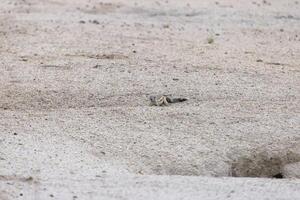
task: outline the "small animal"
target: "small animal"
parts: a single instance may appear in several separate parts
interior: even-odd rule
[[[150,106],[168,106],[170,103],[174,103],[186,101],[188,100],[185,98],[174,98],[169,95],[159,95],[157,96],[151,96],[149,97],[150,101]]]

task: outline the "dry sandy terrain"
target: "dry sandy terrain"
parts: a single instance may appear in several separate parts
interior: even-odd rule
[[[206,0],[169,0],[161,1],[115,0],[107,1],[85,0],[0,0],[0,200],[29,199],[177,199],[300,199],[300,1],[294,0],[239,0],[210,1]],[[187,97],[188,101],[165,107],[149,107],[148,95],[161,93]],[[286,179],[274,179],[273,176],[282,176]]]

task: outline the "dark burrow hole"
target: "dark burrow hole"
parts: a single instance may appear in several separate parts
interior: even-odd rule
[[[300,154],[290,153],[292,152],[283,153],[262,151],[248,156],[238,158],[231,166],[231,173],[232,177],[246,177],[267,178],[282,179],[286,177],[283,171],[285,165],[296,162],[299,162],[300,158]]]
[[[281,179],[284,178],[283,174],[282,173],[278,173],[278,174],[273,175],[273,178]]]

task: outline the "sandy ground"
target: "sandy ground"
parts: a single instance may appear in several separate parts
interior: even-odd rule
[[[242,0],[206,1],[191,0],[187,1],[171,0],[161,1],[113,0],[109,1],[81,0],[0,0],[0,11],[0,195],[0,200],[22,199],[182,199],[300,199],[300,135],[300,2],[295,0],[251,1]],[[175,104],[168,107],[149,107],[148,96],[153,94],[169,94],[189,98],[187,102]],[[287,179],[270,179],[276,175],[282,175]]]

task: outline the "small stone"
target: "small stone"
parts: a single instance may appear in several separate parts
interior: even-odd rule
[[[208,38],[207,40],[208,44],[210,44],[214,43],[214,39],[212,38]]]
[[[33,180],[33,177],[30,176],[26,178],[25,177],[25,181],[29,181],[28,182]]]
[[[100,24],[99,21],[95,20],[93,20],[92,23],[95,24]]]
[[[101,67],[102,66],[98,64],[92,67],[96,69]]]

